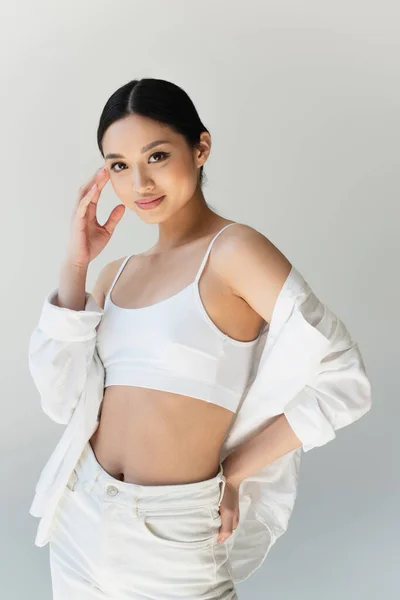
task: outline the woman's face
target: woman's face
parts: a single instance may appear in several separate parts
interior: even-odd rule
[[[110,125],[103,136],[102,147],[112,186],[120,201],[127,207],[135,211],[142,220],[153,223],[158,223],[168,218],[192,199],[198,190],[199,169],[207,160],[210,150],[211,139],[207,132],[202,133],[200,146],[195,149],[189,148],[184,137],[163,124],[139,115],[129,115]],[[155,207],[145,210],[136,203],[136,200],[160,196],[165,196],[164,200]],[[157,141],[164,141],[149,148],[145,147]],[[110,153],[118,156],[110,157]]]

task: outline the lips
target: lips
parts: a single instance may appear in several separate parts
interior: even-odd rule
[[[150,200],[146,199],[146,202],[141,203],[143,202],[136,201],[137,206],[142,210],[150,210],[157,207],[164,201],[165,197],[166,196],[161,196],[154,200]]]
[[[139,199],[136,202],[136,203],[141,204],[146,204],[154,201],[163,198],[163,196],[152,196],[154,197]]]

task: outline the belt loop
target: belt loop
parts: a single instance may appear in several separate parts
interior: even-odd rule
[[[218,506],[219,506],[222,500],[224,493],[226,483],[226,479],[225,476],[222,475],[220,483],[222,483],[222,486],[218,502]]]
[[[75,470],[73,470],[67,483],[67,487],[72,491],[76,490],[75,489],[76,483],[78,478]]]
[[[95,476],[90,479],[92,480],[87,481],[85,485],[85,490],[89,493],[91,492],[94,485],[101,471],[99,467],[97,467],[96,470]]]
[[[224,474],[223,473],[223,466],[221,462],[220,464],[220,469],[219,480],[220,478],[219,484],[222,483],[222,488],[220,488],[220,493],[218,502],[218,506],[219,506],[222,500],[224,494],[226,482],[226,478]]]

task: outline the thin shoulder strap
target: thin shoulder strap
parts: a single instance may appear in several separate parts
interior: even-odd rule
[[[126,264],[133,254],[132,255],[128,255],[124,260],[120,266],[109,289],[107,293],[106,298],[107,299],[109,298],[113,288],[114,288],[115,284]]]
[[[232,225],[236,225],[236,222],[232,223],[230,223],[222,228],[214,237],[211,241],[207,249],[195,279],[194,282],[198,282],[203,271],[204,267],[206,263],[212,247],[214,243],[217,238],[224,230]]]

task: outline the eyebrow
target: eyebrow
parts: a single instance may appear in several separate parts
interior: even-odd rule
[[[144,153],[156,146],[167,143],[171,144],[172,143],[167,140],[156,140],[141,148],[141,153]],[[118,158],[124,158],[124,156],[120,154],[112,153],[110,153],[105,156],[105,160],[109,159]]]

